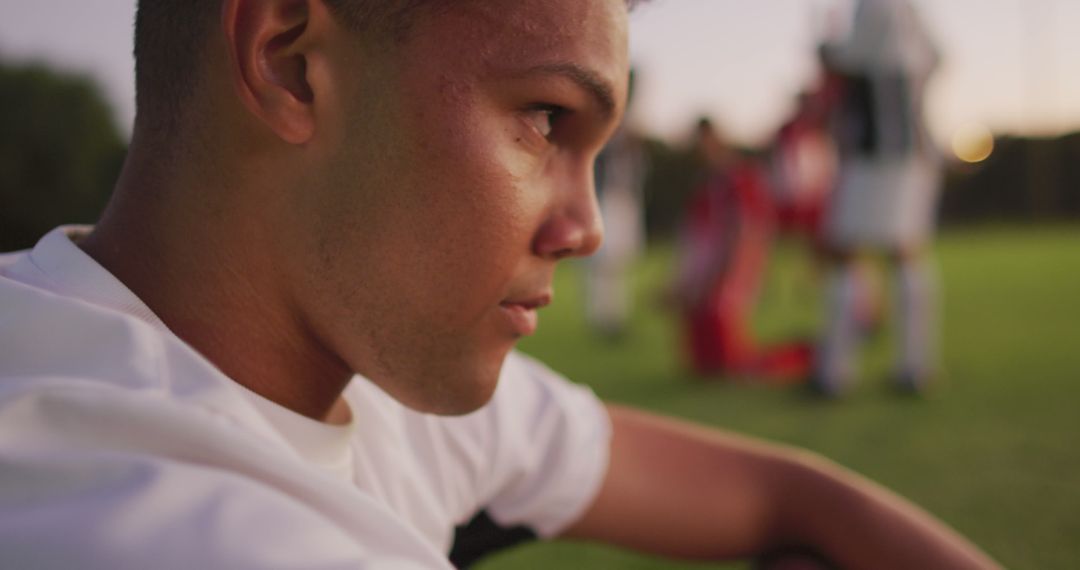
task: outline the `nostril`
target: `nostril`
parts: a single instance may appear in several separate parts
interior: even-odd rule
[[[551,255],[557,259],[561,259],[573,256],[576,250],[572,248],[563,248],[552,253]]]

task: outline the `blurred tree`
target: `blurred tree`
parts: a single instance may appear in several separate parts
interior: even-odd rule
[[[944,223],[962,223],[996,221],[1025,222],[1080,219],[1080,132],[1054,138],[1027,138],[1003,137],[996,140],[994,153],[984,162],[976,165],[956,164],[948,171],[941,214]]]
[[[645,187],[646,205],[646,235],[651,239],[663,239],[672,237],[684,213],[686,201],[699,181],[703,167],[700,160],[694,150],[689,148],[672,147],[659,140],[648,140],[646,146],[649,168]]]
[[[29,247],[42,235],[57,225],[68,223],[93,223],[100,214],[108,198],[122,163],[126,148],[108,107],[95,84],[86,77],[58,72],[39,65],[9,65],[0,63],[0,252]]]

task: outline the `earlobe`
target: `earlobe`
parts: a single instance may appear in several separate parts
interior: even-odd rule
[[[231,61],[231,73],[237,94],[246,108],[281,139],[290,144],[307,143],[315,133],[315,92],[309,80],[308,61],[314,43],[310,36],[311,0],[224,0],[222,10],[222,24]]]

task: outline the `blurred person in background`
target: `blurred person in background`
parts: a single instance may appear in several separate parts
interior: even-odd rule
[[[823,78],[816,89],[799,94],[794,114],[778,131],[772,145],[770,186],[775,212],[777,231],[794,235],[818,248],[821,238],[823,211],[835,184],[837,165],[836,149],[830,128],[830,120],[839,92],[835,83]]]
[[[806,547],[844,568],[993,568],[994,562],[963,538],[910,503],[818,456],[611,404],[512,348],[536,329],[558,262],[595,252],[602,234],[593,187],[592,162],[619,123],[626,100],[628,15],[625,0],[535,0],[455,2],[424,0],[147,0],[139,2],[135,34],[137,113],[131,147],[108,208],[96,227],[58,227],[29,249],[0,261],[0,549],[5,567],[40,569],[448,569],[475,560],[474,530],[506,530],[508,538],[544,537],[594,541],[673,558],[722,560]]]
[[[839,165],[839,154],[835,130],[842,108],[845,78],[822,62],[814,85],[797,96],[794,112],[777,132],[770,147],[770,187],[777,234],[791,237],[806,246],[812,259],[816,277],[830,266],[832,251],[827,242],[825,216],[837,184]],[[858,290],[855,309],[858,331],[867,336],[880,331],[882,322],[882,297],[880,281],[869,259],[854,260],[853,280]]]
[[[633,298],[632,265],[639,257],[645,245],[644,190],[648,167],[643,137],[624,120],[598,156],[595,165],[595,185],[600,214],[604,225],[604,239],[596,253],[586,259],[584,264],[586,320],[593,329],[607,338],[618,339],[626,330],[628,320],[632,311]],[[633,103],[634,75],[631,71],[627,105]]]
[[[679,239],[679,261],[672,293],[681,310],[687,350],[693,370],[702,377],[726,374],[772,382],[786,383],[802,380],[809,371],[810,348],[802,343],[761,346],[754,337],[751,318],[767,263],[774,229],[773,208],[765,170],[757,160],[740,156],[709,119],[701,119],[697,125],[695,142],[703,167],[702,179],[688,201]]]
[[[840,107],[834,122],[840,159],[838,179],[825,216],[824,238],[832,259],[826,287],[826,322],[816,357],[812,386],[823,395],[835,396],[846,392],[857,373],[860,307],[866,307],[867,279],[859,277],[859,259],[869,253],[885,253],[895,274],[897,301],[895,307],[899,343],[893,375],[896,387],[907,392],[922,392],[936,372],[935,280],[926,249],[932,237],[940,179],[940,160],[924,126],[923,105],[927,82],[940,61],[938,52],[915,8],[906,0],[860,0],[855,8],[853,25],[847,38],[822,45],[821,56],[828,73],[841,77],[843,84]]]

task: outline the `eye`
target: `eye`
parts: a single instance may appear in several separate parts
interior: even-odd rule
[[[526,113],[527,120],[536,130],[539,134],[545,138],[550,138],[560,118],[566,114],[567,110],[563,107],[551,104],[536,104],[529,108]]]

